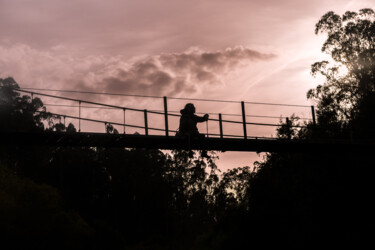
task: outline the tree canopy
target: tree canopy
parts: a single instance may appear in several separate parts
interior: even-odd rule
[[[371,8],[362,9],[358,12],[347,11],[341,16],[331,11],[322,16],[315,28],[315,33],[318,34],[322,33],[328,36],[322,47],[322,52],[326,53],[331,56],[332,62],[324,61],[313,63],[311,71],[313,75],[320,73],[326,78],[325,83],[309,91],[307,97],[318,100],[318,113],[321,122],[330,123],[338,123],[346,124],[359,118],[361,112],[365,106],[369,106],[373,102],[375,90],[375,13]],[[370,121],[371,112],[365,112]]]
[[[80,243],[99,248],[117,248],[121,246],[133,246],[137,248],[148,248],[174,246],[178,248],[192,248],[196,245],[201,245],[204,238],[208,238],[215,222],[226,215],[222,211],[230,211],[234,208],[239,207],[245,198],[247,178],[251,172],[247,166],[225,174],[222,182],[219,178],[215,152],[204,154],[200,152],[176,150],[168,154],[158,150],[88,147],[43,147],[18,145],[20,146],[0,146],[0,167],[9,172],[13,172],[18,185],[29,185],[30,181],[48,187],[36,194],[33,190],[22,189],[22,195],[29,200],[54,192],[62,199],[61,206],[73,211],[72,224],[77,223],[77,231],[67,235],[87,237]],[[13,78],[0,79],[0,118],[2,131],[53,131],[76,133],[73,123],[66,127],[60,121],[60,117],[51,115],[43,103],[41,99],[19,94],[18,90],[19,86]],[[41,240],[36,232],[44,230],[33,218],[45,218],[38,214],[42,209],[42,203],[35,203],[36,208],[29,211],[20,200],[19,193],[11,193],[2,196],[5,202],[0,204],[0,210],[10,214],[8,203],[16,198],[19,212],[10,219],[3,231],[13,239],[25,232],[21,227],[9,232],[9,228],[12,223],[22,224],[17,217],[24,212],[24,225],[30,226],[29,221],[34,221],[35,230],[28,231],[28,237],[35,242]],[[110,124],[106,124],[104,131],[110,134],[119,132]],[[12,188],[9,183],[0,181],[0,185]],[[41,226],[53,228],[49,223],[40,223]],[[47,233],[43,235],[57,236]],[[234,196],[233,191],[239,191]]]
[[[264,246],[286,246],[297,249],[314,249],[322,246],[343,247],[363,247],[371,242],[375,223],[373,212],[374,206],[371,198],[375,190],[373,182],[375,160],[373,156],[365,152],[345,154],[329,152],[309,153],[268,153],[265,161],[258,163],[259,170],[250,182],[248,193],[250,213],[247,215],[248,223],[254,223],[258,230],[250,231],[255,234],[258,244]],[[286,139],[290,134],[292,139],[326,140],[331,139],[365,143],[369,142],[374,143],[375,138],[373,128],[375,112],[375,15],[372,9],[362,9],[358,13],[349,11],[341,16],[333,12],[329,12],[322,16],[316,25],[315,34],[323,33],[328,36],[321,49],[331,57],[331,61],[323,61],[312,64],[312,74],[322,74],[325,78],[325,82],[307,93],[307,97],[318,102],[318,121],[316,126],[310,123],[303,129],[292,131],[286,124],[278,130],[279,138]],[[276,239],[277,243],[270,242],[266,239]]]

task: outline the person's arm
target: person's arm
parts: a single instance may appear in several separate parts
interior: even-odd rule
[[[202,117],[194,115],[194,117],[197,123],[198,122],[203,122],[208,120],[209,116],[210,115],[206,114]]]

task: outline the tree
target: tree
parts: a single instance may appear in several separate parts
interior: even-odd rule
[[[205,154],[189,151],[177,151],[167,154],[159,150],[114,148],[72,147],[5,146],[0,147],[0,163],[5,164],[18,176],[30,178],[37,183],[50,186],[58,190],[66,207],[75,211],[93,231],[98,236],[93,244],[100,248],[114,248],[124,245],[152,248],[165,247],[167,243],[175,244],[179,248],[194,245],[194,239],[201,236],[214,222],[212,214],[215,187],[219,181],[216,174],[218,170],[214,160],[218,157],[212,152]],[[0,79],[0,120],[2,121],[0,129],[5,132],[12,130],[28,132],[40,132],[45,131],[75,133],[77,129],[71,124],[67,127],[60,123],[59,117],[49,114],[41,99],[19,94],[18,85],[13,78]],[[119,134],[113,125],[106,123],[105,132],[109,134]]]
[[[350,124],[358,129],[364,123],[358,124],[352,121],[363,119],[361,113],[365,111],[368,121],[374,121],[374,105],[370,108],[371,104],[375,104],[375,17],[375,13],[372,9],[366,8],[356,12],[348,11],[341,16],[331,11],[325,14],[316,25],[315,30],[316,34],[323,33],[327,34],[327,38],[321,50],[331,56],[333,62],[325,61],[313,63],[311,71],[313,75],[320,73],[326,78],[325,83],[311,90],[307,93],[307,97],[318,101],[318,122],[327,125],[338,124],[342,127]]]
[[[259,163],[258,173],[251,177],[248,192],[249,213],[241,219],[252,226],[240,228],[246,230],[245,235],[253,235],[252,242],[237,236],[238,240],[250,247],[268,248],[285,246],[289,248],[303,249],[317,248],[323,245],[337,248],[353,246],[357,248],[371,243],[375,222],[372,198],[375,188],[373,180],[375,159],[369,152],[334,153],[329,151],[312,153],[269,153],[263,162]],[[327,33],[327,38],[321,50],[330,55],[333,60],[314,63],[312,67],[312,75],[321,74],[325,77],[325,82],[307,93],[308,98],[318,101],[318,125],[313,127],[312,122],[297,132],[291,128],[294,121],[290,121],[277,130],[279,138],[314,139],[349,139],[347,133],[352,129],[362,141],[365,137],[374,143],[374,137],[369,137],[373,129],[375,110],[375,14],[372,9],[362,9],[357,13],[348,11],[342,17],[330,11],[323,16],[316,25],[315,33]],[[236,241],[236,235],[230,241]]]
[[[0,124],[0,129],[4,131],[16,130],[21,131],[41,131],[45,130],[54,131],[65,131],[66,129],[63,123],[61,123],[61,117],[59,116],[53,115],[47,111],[45,106],[40,98],[31,98],[30,96],[26,95],[21,96],[17,90],[20,89],[18,83],[11,77],[9,77],[4,79],[0,78],[0,118],[2,122]]]

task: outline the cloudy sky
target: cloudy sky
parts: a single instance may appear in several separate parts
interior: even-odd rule
[[[203,0],[106,0],[0,0],[0,77],[13,76],[22,87],[78,90],[104,92],[197,98],[203,98],[312,105],[306,98],[307,90],[317,85],[321,80],[312,78],[310,74],[310,64],[325,57],[320,50],[325,35],[314,35],[314,26],[321,16],[331,10],[341,15],[347,10],[357,11],[364,7],[375,8],[373,0],[318,0],[314,1],[294,0]],[[121,105],[152,109],[158,106],[155,100],[138,100],[134,98],[117,98],[106,96],[75,95],[80,98]],[[258,157],[253,153],[223,153],[218,163],[222,169],[252,164]],[[257,115],[288,116],[295,113],[301,116],[309,116],[309,110],[296,110],[255,105],[247,105],[246,110],[251,114]],[[197,111],[217,113],[240,113],[239,105],[201,103],[196,102]],[[249,135],[268,136],[275,134],[273,129],[249,128]],[[173,110],[180,110],[185,102],[170,102],[169,107]],[[115,119],[119,115],[106,112],[102,116]],[[86,116],[98,115],[99,111],[87,111]],[[206,127],[201,125],[200,130],[205,133]],[[210,123],[210,131],[217,129]],[[253,118],[253,122],[266,122]],[[227,128],[232,132],[235,128]]]

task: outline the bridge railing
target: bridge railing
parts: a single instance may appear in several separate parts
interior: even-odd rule
[[[119,126],[123,128],[124,133],[126,133],[126,127],[133,128],[143,129],[145,135],[149,135],[149,131],[155,131],[164,132],[167,137],[177,131],[169,129],[169,117],[180,117],[179,114],[168,112],[168,99],[166,96],[162,97],[164,109],[161,111],[144,109],[140,109],[107,104],[85,100],[53,95],[21,89],[14,89],[17,91],[30,94],[32,100],[35,95],[70,101],[78,103],[78,116],[77,116],[47,112],[50,114],[64,118],[64,126],[66,118],[74,119],[78,120],[78,131],[81,132],[81,121],[86,121],[105,124],[110,124]],[[207,135],[222,138],[242,138],[246,139],[250,138],[254,138],[254,136],[248,136],[247,131],[247,125],[277,127],[283,126],[281,124],[263,123],[247,122],[245,118],[251,115],[246,115],[245,107],[245,103],[254,104],[254,103],[241,101],[241,115],[242,121],[239,121],[223,119],[223,114],[217,113],[219,119],[209,118],[208,121],[217,123],[219,127],[219,133],[209,133],[207,128]],[[87,118],[81,116],[81,109],[83,108],[82,104],[96,105],[98,107],[102,107],[121,110],[123,111],[123,123],[115,122],[111,122],[103,120]],[[133,111],[143,113],[144,126],[130,124],[126,123],[126,111]],[[224,123],[226,123],[242,125],[243,131],[243,135],[224,134]],[[154,114],[164,116],[164,128],[156,128],[149,125],[148,118],[149,114]],[[314,106],[311,106],[312,118],[313,119],[305,118],[311,120],[315,125],[315,113]],[[299,125],[290,125],[290,127],[304,128],[307,126]],[[309,107],[310,106],[296,105],[290,105],[293,106]],[[268,138],[266,137],[258,136],[255,138]],[[261,104],[263,103],[256,103],[257,104]]]

